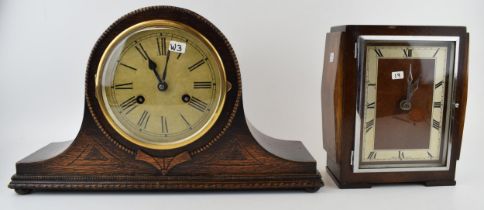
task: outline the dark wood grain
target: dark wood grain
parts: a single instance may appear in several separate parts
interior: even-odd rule
[[[240,73],[235,53],[227,40],[219,30],[204,18],[190,11],[180,8],[164,6],[156,6],[141,9],[128,14],[111,25],[96,43],[88,63],[86,77],[85,111],[81,128],[76,138],[70,142],[50,144],[20,161],[16,165],[16,172],[8,186],[21,194],[29,193],[33,190],[85,190],[89,191],[114,190],[237,190],[302,189],[313,192],[319,189],[323,184],[319,173],[316,168],[316,162],[299,141],[276,141],[272,138],[259,134],[256,140],[250,131],[245,118],[243,106]],[[192,144],[171,150],[156,150],[144,148],[127,141],[112,128],[102,114],[95,95],[95,76],[100,57],[108,45],[118,33],[138,22],[152,19],[166,19],[178,21],[191,26],[203,34],[217,49],[222,59],[227,76],[232,88],[227,94],[226,101],[221,115],[210,131]]]
[[[375,149],[412,149],[429,148],[430,125],[432,113],[432,97],[434,80],[434,71],[423,71],[425,70],[433,70],[435,65],[435,59],[382,59],[378,61],[378,76],[377,82],[378,86],[376,107],[379,107],[376,111],[376,123],[375,127],[380,128],[375,130]],[[418,88],[413,94],[411,101],[412,105],[412,109],[408,111],[400,109],[400,102],[405,99],[407,93],[406,88],[401,88],[407,86],[407,80],[403,79],[399,80],[393,80],[391,73],[396,69],[403,69],[407,70],[411,64],[414,77],[420,79]],[[397,134],[393,128],[400,128]]]
[[[341,41],[343,33],[336,32],[326,34],[326,44],[324,62],[324,66],[322,88],[321,96],[322,104],[326,104],[322,108],[322,116],[323,120],[322,124],[324,147],[328,155],[328,158],[334,158],[336,162],[340,160],[341,150],[341,131],[340,126],[342,118],[342,110],[341,112],[342,104],[342,74],[343,76],[342,65],[344,47]]]
[[[337,67],[328,63],[326,53],[323,75],[322,95],[323,117],[332,116],[340,116],[341,120],[334,120],[323,119],[323,142],[327,151],[327,170],[340,188],[351,188],[370,187],[375,184],[404,183],[422,183],[428,186],[447,185],[455,185],[455,176],[456,162],[459,157],[464,123],[467,92],[467,77],[468,41],[469,37],[465,27],[429,26],[376,26],[354,25],[332,27],[327,37],[341,36],[339,47],[341,57]],[[451,120],[451,142],[453,146],[450,158],[450,166],[448,171],[400,172],[370,173],[353,173],[351,152],[354,150],[356,101],[358,84],[357,61],[354,56],[354,46],[359,35],[395,35],[434,36],[459,36],[461,41],[458,54],[459,64],[456,79],[456,99],[459,105],[454,114],[454,120]],[[338,49],[332,49],[337,41],[333,40],[325,45],[328,53],[328,48],[337,53]],[[342,75],[341,83],[334,82],[334,76],[328,80],[328,75]],[[340,130],[341,137],[325,134],[325,132],[335,132]],[[340,109],[334,108],[336,104],[335,99],[339,99],[343,102]],[[424,113],[414,115],[418,118],[425,118]],[[339,154],[334,151],[340,150]]]

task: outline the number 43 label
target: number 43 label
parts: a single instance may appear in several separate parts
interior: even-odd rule
[[[169,46],[169,51],[170,51],[178,53],[183,53],[181,54],[185,53],[186,47],[186,43],[174,41],[170,41]]]
[[[404,77],[404,72],[402,71],[395,71],[393,72],[392,73],[392,80],[403,79]]]

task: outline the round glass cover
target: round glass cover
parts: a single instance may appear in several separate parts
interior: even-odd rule
[[[190,27],[178,22],[162,20],[154,20],[137,24],[120,33],[108,46],[101,59],[96,77],[96,93],[102,112],[110,124],[118,133],[129,141],[141,146],[153,149],[172,149],[187,145],[195,141],[205,134],[214,124],[220,114],[224,104],[226,89],[226,77],[222,62],[215,48],[202,34]]]

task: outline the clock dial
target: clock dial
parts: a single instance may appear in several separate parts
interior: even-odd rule
[[[122,33],[111,43],[112,50],[105,55],[107,61],[100,64],[100,80],[99,95],[102,109],[112,125],[123,137],[136,144],[155,149],[171,149],[186,145],[196,140],[209,130],[216,120],[223,106],[226,89],[226,81],[224,69],[217,52],[204,37],[189,27],[176,22],[158,21],[152,21],[136,25]]]
[[[451,54],[451,46],[444,42],[426,42],[382,43],[367,43],[364,51],[365,57],[364,70],[363,98],[361,132],[360,147],[360,168],[403,167],[411,165],[416,166],[431,166],[442,165],[446,159],[446,143],[445,130],[447,125],[446,115],[448,79],[450,68],[449,58]]]

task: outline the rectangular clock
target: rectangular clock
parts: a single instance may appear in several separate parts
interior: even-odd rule
[[[464,121],[467,90],[467,70],[468,34],[465,27],[399,26],[336,26],[327,34],[322,88],[323,124],[323,141],[327,156],[328,172],[341,188],[368,187],[374,184],[411,182],[422,183],[429,185],[455,185],[455,166],[459,156]]]

